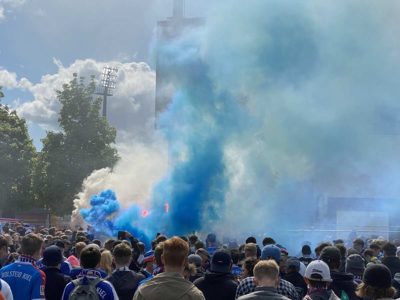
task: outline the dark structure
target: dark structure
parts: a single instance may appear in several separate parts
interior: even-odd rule
[[[103,117],[107,117],[107,97],[113,95],[112,91],[115,89],[115,81],[117,74],[118,70],[119,69],[110,67],[106,66],[103,70],[101,82],[96,91],[95,94],[103,96],[103,106],[102,113]]]
[[[183,35],[187,30],[199,27],[204,24],[204,19],[200,18],[193,18],[185,17],[185,0],[174,0],[173,13],[172,17],[168,18],[167,20],[159,21],[157,27],[157,42],[156,73],[156,98],[155,105],[156,127],[158,127],[158,120],[159,114],[166,110],[170,102],[174,92],[174,78],[176,75],[168,63],[169,59],[164,52],[160,51],[163,46],[169,44]]]

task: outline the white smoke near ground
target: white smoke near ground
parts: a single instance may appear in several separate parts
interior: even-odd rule
[[[74,228],[85,225],[78,211],[83,208],[90,208],[89,200],[93,196],[106,189],[111,189],[116,193],[123,210],[127,209],[134,203],[140,205],[145,208],[148,207],[152,193],[153,186],[165,176],[168,168],[168,159],[167,154],[168,148],[162,137],[153,137],[153,143],[137,143],[119,145],[118,150],[121,158],[113,170],[106,168],[95,171],[84,180],[82,190],[74,201],[74,210],[72,214],[72,225]]]

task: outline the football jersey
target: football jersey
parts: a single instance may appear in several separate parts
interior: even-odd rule
[[[32,300],[41,299],[45,299],[44,291],[45,289],[45,274],[35,266],[35,262],[32,258],[21,256],[17,261],[11,264],[4,267],[0,270],[0,278],[7,282],[11,289],[14,299],[28,299]]]

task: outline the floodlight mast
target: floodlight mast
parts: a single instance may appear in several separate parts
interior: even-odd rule
[[[95,93],[97,95],[102,95],[103,97],[103,104],[102,113],[103,117],[107,118],[107,97],[113,95],[113,91],[115,88],[115,82],[117,75],[118,69],[107,66],[103,68],[102,78],[98,87]]]

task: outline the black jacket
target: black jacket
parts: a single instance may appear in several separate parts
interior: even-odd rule
[[[50,268],[44,268],[43,271],[44,272],[46,276],[45,287],[45,296],[46,300],[58,300],[62,299],[63,292],[65,287],[70,281],[70,277],[69,277],[65,275],[57,268],[53,267],[48,267]]]
[[[124,271],[120,270],[114,272],[111,276],[106,279],[112,283],[120,300],[132,300],[135,292],[138,287],[140,281],[146,278],[142,274],[138,274],[132,271]]]
[[[331,274],[332,281],[330,287],[339,298],[342,298],[342,295],[344,291],[348,296],[350,300],[356,300],[361,299],[357,297],[355,293],[357,285],[354,281],[354,277],[352,274],[348,273],[343,273],[332,271]]]
[[[229,273],[221,273],[207,272],[204,277],[202,277],[194,281],[194,285],[201,291],[202,291],[206,300],[234,300],[235,298],[237,283],[234,279],[233,275]]]
[[[303,276],[298,272],[290,272],[292,273],[287,273],[284,278],[287,282],[288,281],[293,284],[296,289],[297,293],[302,297],[303,297],[306,295],[307,291],[307,285],[304,280]]]
[[[400,273],[400,258],[396,257],[385,257],[380,261],[389,268],[391,272],[392,278],[393,279],[396,273]]]

